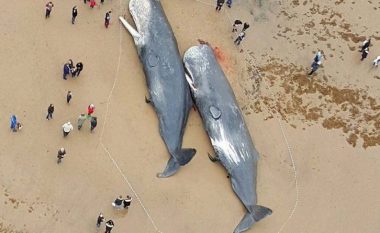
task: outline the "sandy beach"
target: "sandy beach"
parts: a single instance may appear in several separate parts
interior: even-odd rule
[[[128,8],[128,1],[108,0],[92,9],[79,0],[55,1],[50,18],[45,19],[45,1],[3,1],[0,17],[0,67],[1,71],[0,114],[1,141],[0,151],[0,233],[23,233],[104,232],[104,224],[98,232],[95,227],[97,215],[101,212],[116,223],[112,233],[130,232],[139,233],[231,233],[246,211],[233,192],[225,169],[219,164],[211,163],[207,155],[214,152],[197,111],[191,111],[182,146],[197,148],[197,155],[174,176],[166,179],[157,179],[156,174],[165,168],[169,155],[159,134],[157,117],[153,108],[144,101],[147,90],[144,73],[131,37],[118,21],[118,16],[124,16],[132,23]],[[177,39],[181,55],[200,40],[206,41],[216,49],[218,59],[230,82],[243,113],[254,143],[260,154],[257,185],[258,203],[274,210],[272,215],[257,223],[247,233],[376,233],[380,231],[380,207],[377,181],[380,177],[380,68],[372,68],[372,62],[380,53],[380,31],[376,20],[380,13],[380,2],[368,1],[314,0],[294,1],[235,0],[231,9],[224,6],[219,14],[215,12],[215,2],[210,0],[160,0]],[[94,115],[98,117],[98,126],[91,134],[88,120],[81,131],[76,130],[77,117],[86,111],[90,102],[96,106]],[[233,45],[232,23],[236,18],[251,25],[240,47]],[[84,70],[78,78],[62,79],[62,68],[68,59],[84,63]],[[132,204],[128,211],[115,211],[110,204],[119,194],[133,196]],[[307,76],[314,55],[319,49],[323,54],[323,64],[311,77]],[[373,36],[368,58],[361,62],[360,46],[368,36]],[[24,126],[22,131],[14,133],[9,128],[9,118],[14,113]],[[66,139],[62,135],[62,124],[70,120],[75,128]],[[67,155],[61,164],[56,163],[57,150],[66,147]],[[55,106],[54,118],[49,121],[45,119],[48,107],[52,102]],[[104,14],[112,9],[111,25],[107,30],[104,26]],[[75,26],[71,24],[71,10],[75,4],[79,10]],[[66,104],[66,92],[72,90],[73,98],[71,104]]]

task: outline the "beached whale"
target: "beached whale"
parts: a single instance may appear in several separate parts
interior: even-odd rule
[[[185,74],[183,64],[178,49],[177,43],[171,28],[159,0],[130,0],[129,5],[129,9],[137,29],[132,26],[122,17],[118,17],[122,23],[132,36],[141,62],[142,62],[148,88],[149,96],[146,101],[152,104],[157,114],[159,121],[159,132],[170,154],[170,158],[165,169],[162,173],[157,174],[158,177],[167,177],[176,173],[180,166],[187,164],[192,158],[197,151],[194,149],[183,149],[182,144],[184,132],[192,104],[191,96],[188,85],[185,79]]]
[[[189,84],[196,105],[202,118],[204,126],[210,139],[215,152],[215,158],[209,157],[213,161],[219,161],[226,169],[231,180],[233,190],[239,198],[245,207],[247,212],[233,232],[238,233],[248,230],[254,223],[271,214],[272,210],[262,206],[257,205],[256,184],[258,153],[255,148],[243,117],[237,103],[232,89],[215,57],[212,49],[207,45],[200,45],[192,47],[186,51],[183,58],[187,74],[186,78]]]

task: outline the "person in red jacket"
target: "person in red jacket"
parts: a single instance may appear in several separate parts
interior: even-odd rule
[[[95,106],[92,104],[91,103],[88,107],[88,108],[87,112],[90,117],[91,115],[94,111],[95,110]]]

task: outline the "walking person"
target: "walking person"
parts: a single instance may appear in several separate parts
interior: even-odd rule
[[[380,62],[380,56],[378,56],[373,62],[373,66],[378,67],[378,65]]]
[[[97,221],[96,225],[97,229],[99,229],[101,225],[105,218],[104,217],[102,213],[100,213],[97,219]]]
[[[75,24],[75,20],[77,16],[78,12],[77,10],[77,6],[74,6],[72,9],[72,24]]]
[[[78,62],[76,65],[76,68],[73,74],[73,77],[77,76],[77,78],[83,69],[83,64],[82,62]]]
[[[243,26],[242,32],[244,32],[251,26],[249,24],[245,22]]]
[[[123,205],[124,209],[128,209],[131,204],[132,200],[132,198],[128,195],[127,194],[127,198],[123,200]]]
[[[235,38],[234,44],[238,46],[238,44],[239,46],[241,42],[245,37],[245,32],[241,32],[236,39]]]
[[[225,2],[225,0],[217,0],[217,2],[216,11],[219,12],[220,11],[222,7]]]
[[[53,117],[54,109],[54,105],[52,104],[50,104],[47,111],[48,112],[46,118],[48,120],[52,119]]]
[[[233,7],[232,6],[232,0],[227,0],[227,3],[226,3],[229,8]]]
[[[120,196],[116,198],[112,204],[112,206],[118,209],[121,209],[123,204],[123,199],[121,195]]]
[[[80,130],[81,129],[83,125],[86,120],[86,115],[84,114],[80,114],[80,116],[78,118],[78,130]]]
[[[45,18],[49,18],[50,16],[50,12],[51,14],[52,9],[54,6],[54,5],[51,1],[47,3],[46,6],[46,11]]]
[[[91,126],[91,131],[92,133],[94,129],[95,129],[97,125],[97,117],[92,117],[90,122]]]
[[[314,58],[314,62],[318,62],[317,63],[321,61],[322,59],[322,55],[321,51],[318,51],[315,56]]]
[[[94,112],[95,108],[94,104],[90,104],[88,107],[87,111],[87,115],[90,116],[92,116],[90,115]]]
[[[371,38],[370,37],[364,41],[361,48],[360,52],[363,52],[365,49],[370,47],[371,43]]]
[[[70,67],[69,63],[65,63],[63,69],[63,79],[66,80],[67,80],[66,76],[70,74]]]
[[[93,8],[96,6],[96,1],[94,0],[90,0],[90,7]]]
[[[63,135],[64,137],[68,136],[68,135],[73,129],[73,127],[71,123],[69,122],[66,123],[62,125],[63,131]]]
[[[72,92],[70,91],[69,90],[66,97],[67,103],[68,104],[69,104],[72,98]]]
[[[17,119],[16,115],[12,115],[10,119],[10,127],[13,132],[16,132],[17,131],[16,126],[17,128]]]
[[[242,25],[242,21],[238,20],[235,20],[233,26],[232,32],[237,32],[237,27],[241,25]]]
[[[368,47],[366,48],[362,51],[361,60],[362,61],[367,57],[369,52],[369,48]]]
[[[57,161],[57,164],[61,163],[62,160],[65,156],[66,152],[64,148],[62,148],[64,147],[60,148],[60,150],[58,150],[57,159],[58,157]]]
[[[114,222],[112,220],[108,220],[105,225],[106,227],[105,233],[111,233],[111,231],[114,226]]]
[[[112,11],[108,11],[105,16],[105,27],[108,28],[110,22],[111,16]]]
[[[311,66],[311,71],[307,74],[309,75],[313,74],[319,67],[321,63],[321,61],[317,62],[313,61],[312,65]]]

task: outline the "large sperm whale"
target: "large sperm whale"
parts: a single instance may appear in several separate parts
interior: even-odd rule
[[[246,214],[234,230],[234,233],[240,233],[249,229],[254,223],[271,214],[272,210],[262,206],[257,205],[256,183],[257,171],[257,164],[259,156],[254,146],[232,89],[215,57],[212,49],[207,45],[200,45],[192,47],[186,51],[183,59],[188,76],[186,78],[189,84],[193,98],[201,116],[203,123],[215,152],[215,158],[209,157],[213,161],[218,161],[224,166],[228,173],[231,180],[233,190],[241,201],[246,210]]]
[[[193,157],[196,152],[196,149],[186,149],[182,148],[183,136],[192,102],[188,85],[185,79],[185,72],[179,52],[176,40],[159,0],[130,0],[129,5],[129,10],[136,26],[136,29],[127,22],[123,17],[119,17],[120,21],[132,36],[141,62],[142,62],[148,88],[149,96],[145,101],[152,104],[157,114],[159,122],[159,131],[162,138],[170,155],[170,158],[165,169],[162,173],[157,174],[158,177],[169,177],[178,171],[179,167],[188,163]]]

